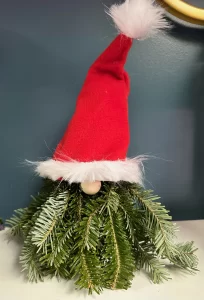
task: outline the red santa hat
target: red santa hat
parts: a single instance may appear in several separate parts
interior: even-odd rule
[[[58,145],[52,159],[41,162],[37,162],[36,171],[40,176],[49,178],[55,181],[59,179],[65,180],[71,183],[76,182],[82,183],[87,181],[91,182],[98,181],[110,181],[115,182],[124,181],[142,183],[142,160],[145,158],[141,156],[131,159],[127,158],[127,153],[129,144],[128,97],[130,89],[130,84],[129,77],[124,68],[128,54],[134,39],[143,39],[156,33],[160,30],[168,26],[163,16],[163,9],[157,5],[151,0],[126,0],[122,5],[114,5],[107,11],[108,15],[112,18],[119,32],[119,34],[109,46],[92,65],[89,70],[81,91],[78,97],[75,112],[65,132],[64,136]]]

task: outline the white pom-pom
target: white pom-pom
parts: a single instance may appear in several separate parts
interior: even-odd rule
[[[122,4],[118,5],[116,4],[110,7],[106,12],[113,20],[119,32],[131,38],[138,39],[144,39],[155,34],[162,29],[169,28],[169,24],[164,17],[164,9],[156,4],[154,0],[127,0]]]

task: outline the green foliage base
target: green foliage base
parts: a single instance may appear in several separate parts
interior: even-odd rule
[[[95,292],[100,293],[103,288],[118,289],[126,289],[130,287],[135,271],[144,268],[148,273],[154,283],[159,283],[170,278],[168,271],[164,263],[167,259],[169,263],[193,273],[197,270],[197,259],[193,242],[181,244],[174,243],[176,228],[172,222],[167,210],[158,202],[159,198],[152,195],[152,191],[147,191],[137,185],[124,182],[115,184],[111,182],[102,183],[102,187],[99,193],[93,196],[85,195],[78,184],[69,185],[65,182],[53,182],[49,180],[45,180],[43,189],[32,201],[29,207],[15,211],[15,215],[7,222],[11,227],[11,235],[23,235],[24,243],[20,259],[23,268],[26,272],[29,281],[38,281],[47,276],[55,276],[67,279],[75,279],[76,287],[89,289],[89,293]]]

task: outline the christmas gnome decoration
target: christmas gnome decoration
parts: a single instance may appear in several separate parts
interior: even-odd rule
[[[75,279],[76,286],[100,293],[103,288],[118,289],[126,289],[130,287],[135,271],[145,268],[154,283],[159,283],[170,278],[169,274],[164,264],[165,259],[175,266],[192,272],[196,271],[197,263],[193,242],[179,243],[174,242],[176,229],[166,209],[150,191],[143,188],[143,156],[130,159],[126,158],[129,143],[128,98],[130,88],[130,82],[128,74],[123,68],[134,39],[140,40],[153,35],[168,26],[163,16],[163,9],[150,0],[126,0],[122,5],[113,5],[107,12],[114,22],[119,32],[116,38],[91,66],[77,101],[75,113],[68,126],[63,138],[58,145],[52,159],[35,163],[36,172],[44,178],[44,185],[38,195],[34,197],[28,208],[20,209],[16,211],[14,216],[7,222],[11,227],[11,235],[22,234],[24,241],[20,262],[30,281],[38,281],[47,276],[55,276],[67,279]]]

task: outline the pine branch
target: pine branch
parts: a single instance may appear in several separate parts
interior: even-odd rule
[[[117,192],[116,190],[116,186],[115,185],[111,185],[111,186],[104,187],[106,188],[106,193],[105,198],[107,202],[106,204],[112,211],[116,213],[117,212],[120,200],[120,196]]]
[[[136,261],[138,266],[138,270],[144,268],[149,274],[152,281],[157,284],[162,283],[162,282],[170,279],[169,273],[168,272],[165,267],[165,266],[157,256],[157,254],[155,250],[155,246],[147,239],[142,242],[136,243],[135,244],[136,250],[135,255],[136,253]]]
[[[22,271],[26,271],[28,280],[31,282],[35,282],[42,281],[43,279],[43,273],[40,267],[39,258],[38,260],[37,253],[37,247],[33,245],[31,240],[31,236],[29,235],[24,242],[24,246],[23,246],[20,258],[20,260],[22,267]]]
[[[194,243],[192,242],[188,242],[184,243],[180,243],[176,245],[176,247],[178,251],[178,255],[174,255],[176,256],[170,258],[170,261],[176,266],[186,270],[193,274],[197,271],[199,270],[197,269],[198,263],[198,259],[195,253],[197,250],[198,249],[194,247]]]
[[[121,272],[121,260],[119,251],[119,247],[118,242],[116,237],[116,233],[113,221],[112,215],[109,208],[110,225],[111,225],[112,234],[115,248],[116,264],[116,268],[114,273],[114,279],[111,286],[112,289],[115,289],[118,282],[119,273]]]
[[[95,253],[91,251],[83,250],[80,255],[78,269],[80,270],[79,277],[75,284],[81,288],[85,288],[88,289],[89,293],[90,294],[94,293],[92,292],[94,291],[99,294],[102,290],[101,278],[101,274],[100,263]]]
[[[69,270],[68,265],[66,262],[65,264],[61,264],[60,267],[56,267],[52,266],[46,267],[44,265],[43,274],[44,272],[44,277],[51,278],[55,277],[59,280],[61,279],[70,280],[71,278],[71,276]]]
[[[26,238],[31,228],[34,224],[35,222],[42,205],[44,204],[47,199],[46,198],[51,188],[52,186],[53,188],[53,183],[47,180],[45,180],[46,184],[43,187],[40,193],[35,197],[31,196],[32,201],[28,207],[29,208],[22,208],[14,211],[14,216],[8,220],[6,222],[9,227],[11,227],[10,233],[14,236],[17,235],[23,235],[25,239]]]
[[[40,214],[33,228],[32,233],[32,240],[33,244],[37,246],[39,252],[42,248],[45,254],[47,254],[47,247],[50,242],[51,246],[51,247],[53,251],[53,239],[55,238],[56,234],[56,226],[58,222],[61,222],[61,220],[64,216],[68,205],[69,196],[69,192],[65,191],[57,195],[58,196],[53,195],[49,197],[49,198],[43,206]]]
[[[14,211],[15,214],[10,219],[6,221],[6,223],[10,228],[11,226],[10,233],[13,236],[21,236],[19,235],[23,234],[23,226],[25,222],[26,219],[27,221],[27,216],[28,208],[23,208],[25,209],[19,209]]]
[[[120,203],[120,208],[124,216],[124,220],[126,221],[126,228],[128,232],[128,235],[131,239],[133,246],[135,257],[135,265],[139,270],[143,268],[148,272],[152,281],[157,284],[169,279],[170,279],[169,274],[164,265],[159,260],[157,257],[156,250],[155,246],[152,244],[145,227],[143,225],[143,214],[134,207],[132,199],[127,195],[123,195],[123,191],[121,191],[122,197]]]
[[[76,224],[74,235],[74,245],[71,251],[70,255],[74,258],[70,265],[71,270],[70,271],[73,277],[77,276],[78,278],[75,283],[78,287],[83,288],[87,288],[90,294],[94,291],[98,293],[102,290],[101,277],[101,263],[97,254],[97,249],[99,242],[101,222],[100,212],[103,207],[104,203],[99,197],[94,199],[90,199],[86,202],[84,199],[85,206],[81,209],[81,219]],[[77,205],[77,202],[74,203]]]
[[[40,260],[42,265],[46,265],[48,270],[50,267],[50,276],[55,276],[61,274],[63,278],[70,278],[70,256],[72,256],[71,252],[74,245],[74,241],[76,237],[75,230],[79,223],[79,218],[78,201],[81,196],[80,190],[76,186],[75,184],[71,186],[63,182],[55,189],[53,196],[56,200],[62,196],[59,195],[65,195],[61,198],[64,198],[65,202],[64,213],[58,212],[59,218],[55,222],[55,226],[52,232],[52,241],[47,240],[46,245],[46,252],[43,246]],[[82,204],[82,198],[81,200],[81,206]],[[67,203],[66,201],[67,197]]]
[[[81,222],[80,223],[79,233],[81,233],[82,240],[81,245],[82,243],[82,249],[86,248],[88,250],[92,249],[95,250],[98,244],[100,229],[100,222],[98,218],[97,217],[97,213],[101,207],[102,206],[98,206],[94,211],[89,214],[90,213],[86,213],[87,216],[83,218]]]
[[[13,236],[23,236],[25,239],[29,233],[30,229],[32,228],[40,213],[40,207],[38,211],[36,208],[35,212],[33,212],[28,208],[21,208],[19,209],[14,211],[15,214],[9,220],[8,219],[6,223],[10,228],[10,234]]]
[[[136,184],[104,182],[98,195],[90,196],[83,193],[78,184],[70,185],[66,182],[54,182],[45,179],[45,185],[39,194],[34,198],[28,208],[18,210],[13,218],[9,222],[14,234],[23,233],[25,240],[20,259],[23,267],[27,272],[28,280],[33,281],[42,280],[44,276],[54,276],[68,279],[77,277],[76,285],[80,288],[86,288],[90,293],[95,292],[100,293],[104,287],[114,289],[126,289],[130,287],[135,269],[145,268],[154,283],[159,283],[170,278],[161,259],[166,258],[173,264],[192,273],[197,271],[197,259],[193,243],[174,244],[175,228],[167,211],[161,203],[157,203],[158,197],[153,196],[151,191],[146,191]]]
[[[27,214],[26,213],[25,219],[22,226],[22,230],[24,238],[25,239],[31,232],[41,212],[40,207],[36,212],[31,215],[30,212]],[[29,219],[28,220],[28,215],[30,215]]]
[[[0,231],[4,230],[5,228],[4,222],[2,218],[0,218]]]
[[[166,269],[164,264],[154,255],[150,253],[146,253],[144,256],[144,269],[150,273],[151,280],[152,278],[153,283],[157,284],[161,283],[170,279],[169,273]]]
[[[154,243],[155,247],[155,253],[160,258],[167,258],[173,263],[183,269],[185,269],[193,273],[196,269],[197,265],[197,258],[195,254],[196,249],[193,248],[193,243],[180,244],[176,245],[174,242],[174,237],[175,239],[177,229],[174,224],[170,222],[171,218],[168,214],[168,212],[165,207],[160,204],[162,203],[154,202],[160,198],[153,196],[151,191],[145,191],[141,188],[137,186],[132,193],[136,196],[136,199],[139,203],[145,215],[142,226],[148,228],[149,232],[149,241]]]
[[[77,209],[78,207],[77,211],[79,222],[81,220],[82,208],[82,196],[80,193],[78,196],[78,204]]]
[[[120,204],[119,207],[122,212],[124,216],[124,220],[126,221],[126,229],[131,240],[134,245],[135,241],[135,231],[134,222],[134,218],[131,218],[132,216],[135,217],[133,211],[134,213],[134,208],[132,212],[128,211],[126,207],[122,204]]]
[[[92,197],[85,195],[83,202],[84,205],[82,206],[81,211],[81,217],[80,217],[78,226],[76,228],[75,237],[75,241],[76,245],[75,249],[79,248],[84,249],[90,250],[91,249],[95,251],[99,243],[99,238],[101,229],[102,219],[105,208],[107,205],[107,195],[100,195],[100,193],[97,197],[95,196]],[[75,201],[75,205],[76,207],[76,203]]]
[[[150,233],[150,237],[152,238],[156,248],[159,257],[163,257],[165,256],[169,258],[173,257],[178,254],[178,249],[174,246],[174,241],[176,229],[173,223],[170,222],[171,218],[168,213],[164,206],[162,206],[160,202],[154,202],[160,199],[158,196],[153,196],[151,191],[145,191],[141,188],[137,188],[132,190],[133,194],[136,198],[140,205],[142,210],[144,210],[145,217],[143,218],[144,224],[142,225],[147,227]]]
[[[81,220],[75,230],[75,249],[81,249],[82,252],[85,249],[89,250],[91,249],[96,250],[96,248],[99,242],[100,226],[101,222],[100,217],[98,214],[99,212],[102,208],[103,204],[101,204],[101,202],[96,199],[90,201],[86,204],[81,213],[82,213]]]
[[[123,216],[127,233],[133,245],[134,245],[136,241],[138,243],[143,240],[147,233],[146,227],[143,226],[143,220],[144,216],[142,212],[138,210],[129,191],[122,186],[117,191],[120,196],[120,200],[119,209],[121,212]]]
[[[131,285],[131,281],[133,277],[134,265],[134,259],[132,253],[132,249],[128,239],[125,232],[124,227],[123,220],[120,212],[115,213],[111,211],[110,207],[108,207],[108,220],[105,225],[104,231],[104,235],[106,235],[104,255],[104,260],[105,264],[103,272],[104,272],[104,278],[106,282],[106,287],[113,289],[120,289],[118,288],[127,289]]]
[[[71,227],[71,225],[66,228],[67,224],[63,226],[61,226],[55,231],[57,231],[55,239],[53,243],[51,248],[51,244],[48,244],[47,251],[47,253],[42,253],[42,255],[40,259],[41,264],[46,265],[48,266],[46,267],[54,267],[57,271],[58,273],[61,268],[61,265],[64,265],[68,261],[71,249],[72,245],[73,247],[72,235],[74,231],[74,223]]]

